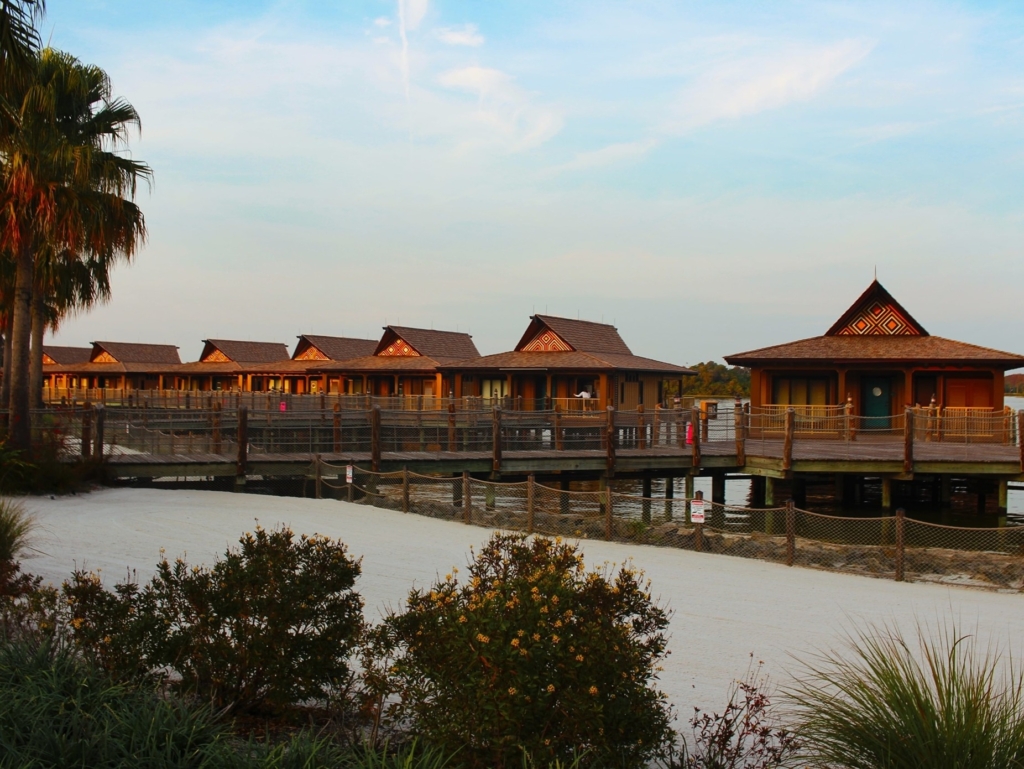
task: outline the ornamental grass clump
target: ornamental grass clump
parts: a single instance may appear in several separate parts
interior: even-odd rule
[[[809,664],[789,693],[795,707],[798,729],[812,765],[856,769],[917,769],[924,767],[967,769],[1010,769],[1024,766],[1024,677],[1011,660],[992,647],[981,649],[975,636],[963,634],[955,622],[936,628],[918,625],[916,644],[908,643],[896,627],[869,628],[849,636],[846,651],[823,654]]]
[[[239,549],[231,549],[210,568],[189,565],[182,559],[161,561],[151,582],[141,587],[130,579],[107,590],[96,575],[78,572],[62,587],[75,643],[85,654],[116,676],[130,679],[171,672],[170,681],[178,690],[193,694],[217,709],[240,713],[276,713],[307,702],[325,704],[345,695],[350,679],[348,659],[362,633],[362,598],[353,589],[361,564],[349,556],[344,544],[319,535],[296,537],[287,527],[269,531],[259,528],[241,537]]]
[[[459,762],[472,767],[522,767],[524,754],[540,767],[585,755],[587,765],[637,766],[665,752],[672,740],[668,699],[655,687],[659,662],[666,656],[667,613],[655,603],[640,573],[626,566],[616,571],[586,571],[579,549],[556,540],[496,533],[468,567],[468,578],[461,582],[454,571],[428,589],[411,592],[404,612],[387,617],[371,634],[364,655],[367,687],[373,696],[367,710],[379,725],[405,729],[457,756]]]

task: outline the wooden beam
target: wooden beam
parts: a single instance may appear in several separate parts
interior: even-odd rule
[[[903,467],[904,473],[913,473],[914,455],[914,410],[908,406],[905,410],[904,439],[904,448]]]

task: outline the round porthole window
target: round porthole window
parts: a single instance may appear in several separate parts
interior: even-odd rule
[[[882,388],[875,386],[872,391],[873,396],[878,397],[882,395]]]

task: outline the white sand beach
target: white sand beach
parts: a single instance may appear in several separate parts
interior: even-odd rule
[[[776,684],[784,683],[796,664],[791,656],[838,645],[844,629],[870,622],[895,622],[911,631],[915,621],[932,622],[952,615],[982,638],[1012,648],[1018,659],[1024,632],[1024,596],[926,584],[911,584],[796,568],[750,560],[629,544],[583,541],[588,566],[631,559],[651,578],[654,594],[673,611],[670,650],[660,684],[685,719],[693,706],[721,709],[731,682],[745,673],[753,655]],[[58,498],[27,498],[24,505],[36,516],[35,553],[24,562],[25,569],[58,584],[76,567],[100,571],[109,586],[124,576],[130,568],[142,579],[150,577],[162,547],[170,559],[184,554],[190,563],[209,563],[258,522],[268,528],[284,523],[301,533],[322,533],[342,540],[362,561],[363,573],[356,586],[365,599],[368,619],[375,620],[386,607],[399,607],[411,586],[427,586],[436,575],[466,564],[471,546],[479,546],[491,535],[487,529],[342,502],[201,491],[116,489]]]

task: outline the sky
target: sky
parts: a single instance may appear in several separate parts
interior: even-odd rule
[[[130,153],[153,166],[154,184],[139,194],[150,237],[133,264],[114,273],[112,302],[66,321],[53,343],[83,346],[95,340],[178,344],[183,361],[197,359],[205,337],[293,343],[302,332],[377,339],[386,323],[470,332],[484,355],[513,348],[534,312],[615,323],[635,353],[683,365],[823,333],[876,275],[930,333],[1020,353],[1024,234],[1024,6],[1018,3],[872,2],[687,2],[352,0],[48,0],[42,38],[109,73],[116,93],[137,107],[143,122]]]

